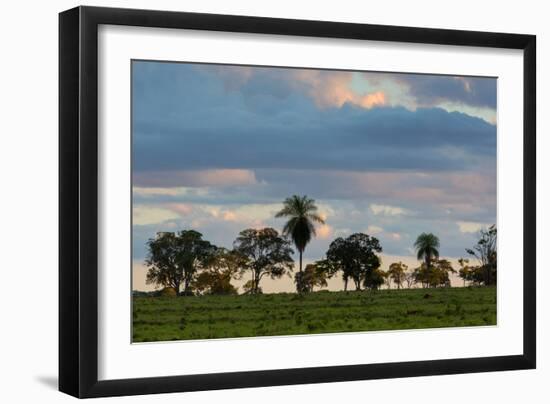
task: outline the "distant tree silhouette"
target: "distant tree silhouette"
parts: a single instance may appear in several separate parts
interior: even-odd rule
[[[429,273],[431,270],[431,264],[433,259],[439,258],[439,249],[440,243],[438,237],[431,233],[421,233],[417,238],[414,245],[417,255],[417,260],[424,260],[425,264],[426,275],[423,277],[427,279],[429,278]]]
[[[435,262],[436,264],[434,270],[435,273],[440,286],[450,287],[451,285],[450,278],[450,274],[456,274],[457,271],[452,266],[451,262],[445,259],[440,259]]]
[[[415,281],[421,283],[423,287],[439,287],[443,286],[450,287],[450,273],[456,273],[456,271],[448,260],[443,259],[441,260],[431,260],[431,265],[429,271],[426,263],[422,263],[420,267],[414,270]]]
[[[328,268],[321,263],[315,262],[317,263],[308,264],[302,272],[295,274],[295,281],[297,289],[299,293],[303,293],[312,292],[315,287],[324,287],[328,286],[327,279],[330,273],[325,269]]]
[[[388,272],[389,276],[396,285],[397,285],[397,289],[401,289],[402,285],[405,280],[406,273],[409,267],[401,262],[393,263],[389,266]]]
[[[252,284],[250,288],[251,293],[260,293],[259,282],[266,275],[274,279],[280,278],[284,275],[292,271],[294,262],[291,256],[293,253],[290,243],[286,238],[280,236],[276,230],[271,228],[264,228],[262,229],[247,229],[240,232],[238,237],[234,242],[234,250],[244,258],[241,269],[242,273],[250,271],[252,274]]]
[[[345,239],[340,237],[334,240],[330,245],[326,254],[327,260],[333,271],[341,271],[346,291],[349,278],[352,279],[357,290],[361,290],[361,284],[368,288],[378,287],[379,276],[374,271],[378,269],[381,263],[379,257],[375,254],[382,252],[382,248],[379,242],[376,238],[363,233],[355,233]]]
[[[475,282],[475,267],[470,265],[469,264],[469,260],[467,259],[461,258],[458,260],[460,267],[460,268],[458,272],[459,273],[459,277],[463,280],[463,286],[466,286],[466,282]]]
[[[314,200],[305,196],[300,196],[294,195],[288,198],[283,202],[284,206],[275,216],[277,218],[289,218],[283,229],[283,234],[289,236],[294,243],[299,253],[299,272],[302,272],[302,256],[306,246],[316,234],[314,223],[325,224],[324,220],[317,214],[317,207]]]
[[[480,275],[477,280],[482,282],[486,285],[493,285],[497,283],[497,230],[495,224],[486,229],[479,230],[479,240],[472,249],[466,249],[466,252],[477,259],[480,264],[477,271]]]
[[[183,272],[176,260],[176,255],[178,250],[177,241],[175,233],[169,232],[164,233],[157,233],[156,239],[149,239],[147,243],[148,249],[148,255],[145,262],[148,269],[146,280],[146,284],[153,284],[173,288],[176,293],[180,291],[180,286],[183,280]]]
[[[183,282],[185,295],[191,293],[189,288],[191,281],[197,270],[205,264],[211,255],[217,248],[209,242],[202,239],[202,234],[193,230],[184,230],[177,233],[169,232],[159,232],[156,237],[147,241],[148,253],[145,263],[148,268],[146,283],[160,285],[167,287],[173,287],[178,294],[181,286]]]
[[[229,250],[225,248],[217,248],[215,252],[210,256],[203,269],[194,279],[192,283],[193,290],[203,294],[237,294],[237,289],[231,283],[232,279],[239,278],[241,268],[246,262],[246,258],[242,256],[238,252]]]
[[[384,283],[389,281],[388,273],[383,271],[379,268],[373,268],[366,272],[363,278],[363,284],[366,289],[374,290],[378,290]]]

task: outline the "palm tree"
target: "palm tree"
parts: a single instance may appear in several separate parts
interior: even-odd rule
[[[431,266],[431,262],[435,257],[435,259],[439,258],[439,253],[438,249],[440,245],[439,238],[431,233],[421,233],[417,238],[414,244],[415,249],[417,253],[417,259],[425,261],[427,274],[429,274]]]
[[[299,252],[299,271],[302,272],[302,255],[305,248],[315,234],[314,222],[325,224],[324,220],[316,213],[317,207],[314,200],[305,196],[301,196],[294,195],[285,199],[283,208],[276,214],[275,218],[285,217],[289,218],[283,229],[283,233],[291,238]]]

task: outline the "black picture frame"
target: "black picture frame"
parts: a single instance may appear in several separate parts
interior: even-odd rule
[[[536,135],[536,36],[528,35],[403,27],[302,20],[142,10],[87,7],[77,7],[59,14],[59,285],[59,391],[81,398],[284,385],[495,371],[535,368],[536,362]],[[523,124],[524,153],[523,158],[524,201],[523,266],[523,355],[506,356],[288,369],[98,381],[98,375],[98,127],[98,28],[100,24],[201,30],[382,41],[517,49],[522,50],[524,63]]]

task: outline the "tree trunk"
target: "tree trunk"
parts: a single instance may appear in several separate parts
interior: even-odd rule
[[[301,274],[302,270],[302,250],[299,250],[299,271]]]
[[[427,255],[426,258],[426,282],[428,289],[430,286],[430,278],[431,270],[430,266],[431,262],[431,259],[429,255]]]
[[[189,279],[186,277],[185,276],[184,283],[184,294],[187,295],[189,286]]]
[[[346,277],[344,280],[344,291],[347,291],[348,284],[348,280]]]

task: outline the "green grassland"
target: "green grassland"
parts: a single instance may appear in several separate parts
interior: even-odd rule
[[[496,325],[496,287],[468,287],[463,288],[414,289],[349,292],[317,292],[301,296],[289,293],[257,295],[222,296],[160,297],[133,297],[133,342],[245,337],[387,330],[397,330],[427,328]]]

